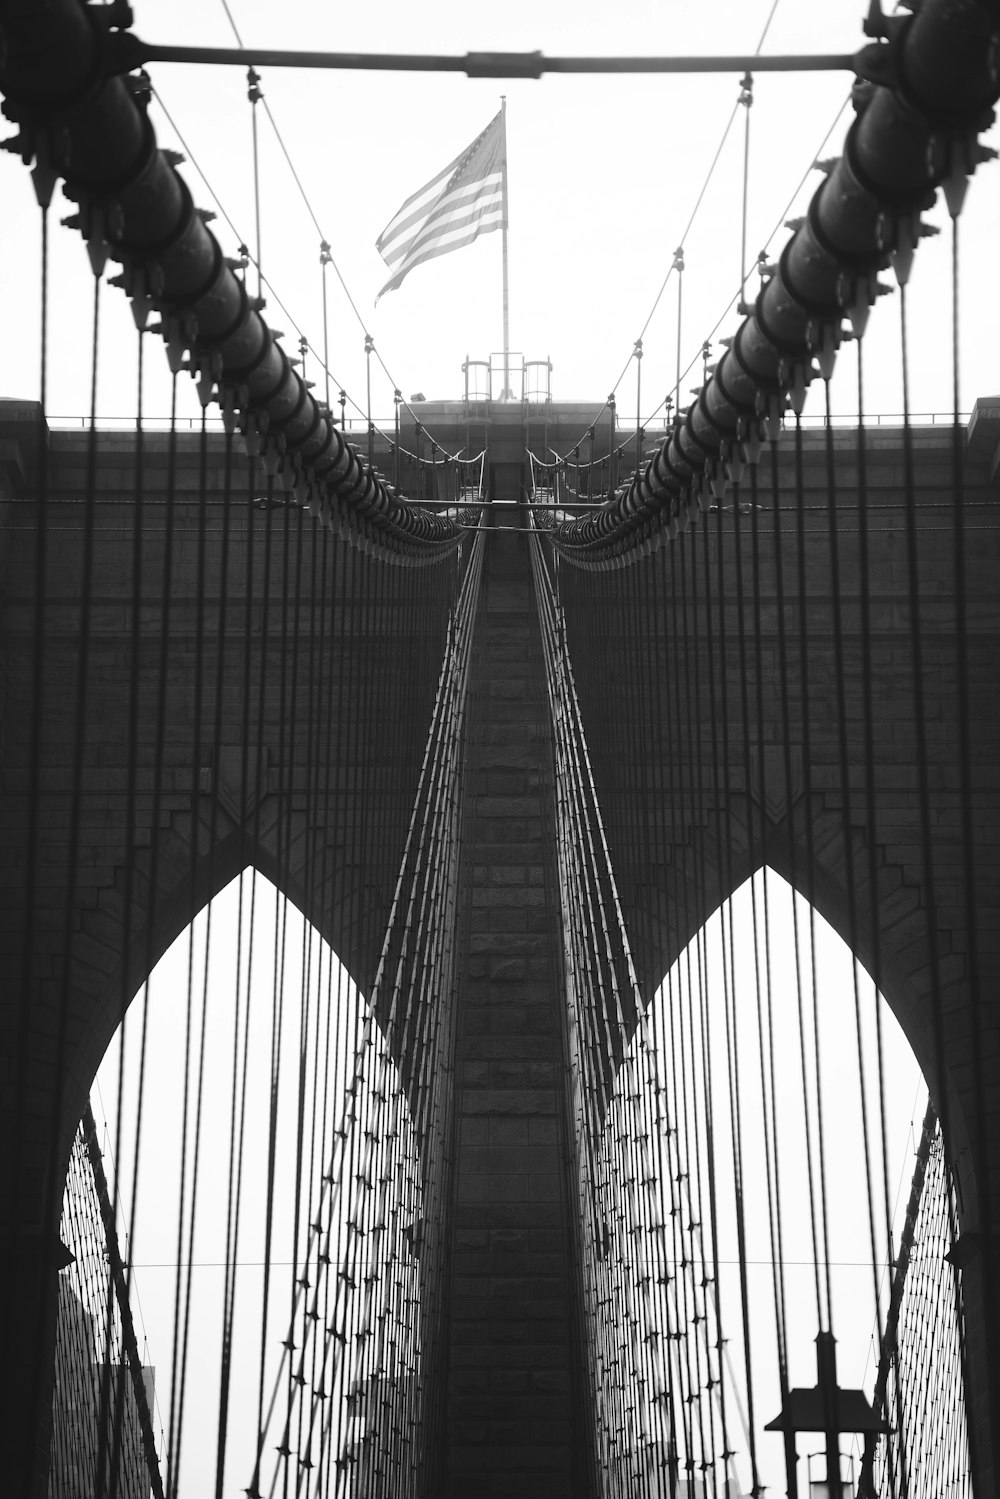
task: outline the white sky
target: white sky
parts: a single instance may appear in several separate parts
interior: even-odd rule
[[[508,97],[511,347],[530,359],[552,357],[554,397],[604,399],[626,365],[678,245],[738,94],[737,77],[546,78],[540,81],[467,80],[464,76],[262,70],[264,92],[349,289],[403,395],[460,396],[464,357],[483,358],[501,347],[500,234],[419,268],[375,309],[374,297],[388,276],[373,243],[400,203],[467,145],[496,112],[502,89]],[[614,8],[594,0],[514,0],[503,6],[375,4],[350,8],[291,0],[278,9],[262,0],[233,0],[232,11],[248,45],[376,51],[542,50],[550,54],[754,52],[773,0],[621,0]],[[848,93],[847,74],[757,75],[752,113],[747,252],[783,245],[785,209]],[[243,239],[253,244],[250,112],[242,68],[155,67],[153,82]],[[685,248],[682,364],[686,366],[721,317],[720,335],[734,333],[739,318],[727,309],[739,281],[744,116],[741,109]],[[260,107],[263,269],[311,342],[322,349],[319,241]],[[30,271],[39,238],[30,183],[18,158],[0,160],[0,197],[6,216],[0,251],[1,284],[20,288],[6,306],[7,357],[0,369],[0,394],[33,396],[37,388],[37,306]],[[997,314],[990,256],[1000,222],[995,165],[973,179],[963,220],[963,406],[994,388]],[[921,245],[911,291],[913,411],[950,410],[947,311],[948,248],[945,235]],[[57,355],[51,372],[49,410],[56,416],[86,410],[89,303],[86,260],[77,234],[59,231],[53,308]],[[779,0],[764,50],[852,52],[861,45],[862,0]],[[149,40],[227,45],[232,38],[220,0],[179,0],[169,6],[136,0],[136,32]],[[120,295],[107,303],[101,341],[115,353],[100,390],[103,414],[128,416],[134,396],[134,343],[128,311]],[[898,411],[898,297],[881,301],[867,338],[870,409]],[[676,288],[672,280],[645,336],[642,407],[648,416],[675,382]],[[330,271],[331,364],[336,377],[364,407],[363,333]],[[375,414],[390,416],[392,387],[372,362]],[[149,385],[148,410],[163,414],[169,407],[163,366]],[[272,300],[268,314],[295,353],[296,327]],[[635,409],[634,365],[619,391],[622,420]],[[836,397],[841,411],[854,408],[852,357]],[[216,206],[190,163],[183,169],[200,207]],[[850,115],[847,110],[822,155],[838,155]],[[801,212],[819,179],[810,172],[791,212]],[[160,110],[153,109],[161,144],[177,144]],[[228,253],[238,242],[221,219],[215,227]],[[196,412],[193,390],[186,389],[185,410]]]

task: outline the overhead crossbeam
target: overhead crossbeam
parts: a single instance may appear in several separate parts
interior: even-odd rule
[[[130,33],[117,33],[108,55],[116,71],[129,72],[148,63],[226,64],[330,70],[434,72],[462,73],[471,78],[511,78],[537,80],[546,75],[697,74],[747,72],[859,71],[865,64],[852,54],[805,54],[762,56],[754,54],[715,56],[547,56],[540,51],[518,52],[475,51],[462,54],[403,54],[211,47],[148,43]]]

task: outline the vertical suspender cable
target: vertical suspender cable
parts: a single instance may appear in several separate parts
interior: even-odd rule
[[[375,431],[372,419],[371,388],[371,354],[374,348],[374,343],[371,335],[365,334],[366,375],[366,409],[367,427],[368,459],[369,467],[374,466],[374,445]]]
[[[330,245],[321,239],[320,254],[322,293],[324,390],[324,399],[327,410],[331,412],[329,333],[327,278],[327,268],[331,261]]]
[[[881,1340],[882,1326],[874,1193],[870,1145],[869,1107],[862,1032],[859,945],[859,925],[854,847],[853,791],[850,782],[851,767],[848,746],[849,714],[846,687],[846,670],[838,516],[836,498],[836,480],[830,383],[828,377],[824,382],[826,409],[825,439],[828,531],[831,565],[831,590],[833,613],[833,636],[837,710],[839,768],[843,798],[843,829],[849,941],[851,949],[861,1112],[874,1298],[878,1331]]]
[[[259,301],[263,301],[262,252],[259,158],[258,128],[256,106],[263,96],[260,86],[260,76],[251,65],[247,70],[248,99],[251,104],[252,144],[254,186],[255,240],[255,262],[257,273],[257,293]]]
[[[223,1296],[223,1321],[219,1373],[220,1390],[216,1453],[215,1499],[221,1499],[225,1470],[229,1396],[232,1367],[232,1327],[230,1313],[235,1271],[234,1256],[234,1194],[236,1129],[238,1098],[240,1018],[241,1012],[240,996],[241,918],[237,920],[235,1004],[229,1110],[225,1261]],[[221,769],[222,715],[226,680],[225,655],[229,625],[229,572],[231,563],[232,493],[232,456],[233,434],[226,432],[224,442],[224,455],[218,616],[217,620],[218,648],[212,745],[213,750],[212,785],[215,793]],[[210,846],[213,850],[217,835],[218,794],[213,796],[210,818]],[[238,878],[242,895],[243,873],[241,868]]]
[[[177,1492],[180,1455],[177,1437],[181,1381],[179,1364],[181,1312],[184,1287],[184,1234],[187,1169],[189,1081],[192,994],[193,930],[188,926],[188,965],[186,1005],[184,1083],[181,1107],[181,1161],[178,1194],[176,1256],[171,1355],[171,1392],[168,1422],[168,1446],[166,1485],[167,1499],[173,1499]],[[158,725],[158,752],[162,751],[166,735],[169,690],[168,671],[171,616],[173,558],[171,546],[165,557],[163,581],[161,651],[159,666],[160,715]],[[172,538],[175,519],[177,480],[177,370],[173,374],[168,459],[167,524]],[[153,837],[159,824],[159,805],[153,805]],[[161,762],[156,801],[162,796],[163,770]],[[154,911],[155,889],[151,884],[150,919]],[[159,864],[159,839],[153,864]],[[153,922],[149,919],[150,948]]]
[[[123,1161],[123,1102],[125,1083],[126,1031],[127,1009],[130,999],[130,961],[133,919],[136,800],[142,619],[145,466],[143,416],[144,335],[140,327],[137,346],[137,382],[133,509],[129,687],[128,692],[125,845],[127,852],[123,881],[122,956],[119,996],[120,1020],[114,1160]],[[149,985],[144,983],[141,1010],[140,1050],[131,1181],[131,1198],[126,1235],[128,1253],[125,1271],[125,1295],[130,1294],[137,1214],[140,1148],[145,1083]],[[116,1402],[112,1459],[112,1488],[117,1481],[125,1381],[120,1370],[115,1392]],[[108,1311],[110,1316],[112,1305],[109,1282]]]
[[[788,1397],[787,1318],[784,1276],[783,1231],[781,1218],[774,1117],[771,1105],[774,1096],[769,1088],[765,1038],[770,1009],[768,945],[765,909],[765,986],[761,984],[760,920],[758,909],[756,879],[752,876],[750,881],[759,1066],[768,1204],[768,1213],[779,1381],[783,1409]],[[740,489],[738,482],[733,489],[734,545],[734,569],[736,580],[736,610],[740,685],[740,710],[748,843],[750,850],[753,846],[755,816],[750,788],[752,768],[744,587]],[[785,1432],[786,1477],[789,1499],[798,1499],[793,1434]],[[760,817],[764,817],[764,766],[761,762],[759,791]]]
[[[277,1016],[275,1007],[271,1032],[271,1081],[269,1102],[268,1146],[263,1257],[264,1267],[258,1383],[256,1452],[251,1488],[253,1494],[259,1487],[263,1434],[263,1408],[265,1381],[265,1354],[271,1287],[277,1096],[274,1084],[274,1059],[277,1046]],[[261,792],[265,788],[268,770],[265,734],[272,580],[273,542],[273,478],[269,473],[264,500],[263,561],[260,593],[261,607],[256,725],[255,766]],[[255,931],[258,845],[260,828],[259,796],[254,807],[254,833],[252,845],[255,860],[251,880],[250,941]],[[276,965],[272,982],[272,1000],[276,998],[277,974]],[[253,976],[253,951],[248,954],[248,971]],[[275,943],[274,965],[280,957]]]
[[[636,405],[636,458],[635,471],[637,478],[641,470],[642,460],[642,441],[643,437],[642,424],[641,385],[641,364],[643,353],[642,338],[636,340],[634,351],[634,355],[636,362],[636,388],[637,392]]]
[[[937,1096],[935,1100],[946,1149],[951,1135],[951,1102],[947,1090],[946,1047],[942,997],[935,866],[927,754],[927,728],[915,478],[909,388],[906,275],[897,270],[900,293],[901,368],[903,381],[905,526],[907,561],[911,668],[913,689],[922,873],[926,905],[927,950],[934,1047],[937,1064]],[[959,1329],[961,1357],[965,1387],[969,1388],[964,1331],[964,1315],[961,1279],[956,1265],[954,1282],[955,1314]],[[978,1472],[979,1458],[976,1422],[969,1422],[968,1435],[972,1472]]]
[[[925,890],[929,974],[935,1049],[938,1065],[936,1106],[945,1140],[950,1138],[950,1101],[947,1089],[945,1058],[946,1052],[940,986],[939,949],[927,754],[925,687],[914,464],[909,389],[907,315],[907,289],[904,280],[900,285],[900,326],[904,429],[903,436],[905,525],[911,669],[921,843],[922,877]]]
[[[235,1322],[249,1054],[256,884],[256,833],[259,821],[256,807],[260,797],[254,792],[253,836],[249,836],[246,823],[250,784],[250,728],[253,628],[253,608],[256,595],[253,507],[254,487],[253,459],[247,461],[243,524],[245,533],[243,623],[240,647],[243,659],[240,731],[240,855],[234,983],[235,1016],[233,1046],[234,1087],[231,1099],[229,1161],[227,1180],[227,1247],[223,1310],[223,1353],[217,1450],[216,1499],[221,1499],[226,1451],[232,1344]],[[240,1056],[241,995],[244,943],[247,951],[247,983],[243,1008],[242,1052]],[[226,458],[228,487],[230,482],[233,436],[227,432]],[[250,876],[250,912],[246,913],[247,853],[253,854]],[[259,756],[255,755],[253,785],[258,789],[261,772]]]
[[[814,829],[812,814],[812,730],[809,686],[811,681],[807,603],[809,596],[806,565],[804,473],[803,468],[803,433],[800,413],[796,412],[795,437],[795,476],[797,573],[799,604],[799,670],[802,689],[803,781],[805,808],[805,866],[808,919],[810,973],[814,1051],[819,1178],[820,1219],[822,1234],[822,1257],[825,1268],[826,1319],[822,1306],[818,1306],[819,1331],[828,1330],[831,1310],[829,1231],[822,1084],[818,1051],[818,992],[816,958]]]
[[[16,1062],[13,1080],[13,1109],[12,1174],[9,1209],[12,1231],[17,1232],[22,1210],[25,1097],[34,978],[34,944],[36,929],[38,832],[41,820],[41,768],[43,733],[43,705],[47,636],[47,574],[49,474],[47,412],[49,255],[48,212],[51,190],[42,191],[40,174],[35,178],[41,211],[40,360],[39,412],[36,436],[37,488],[34,543],[31,690],[28,773],[27,856],[24,874],[26,901],[21,956],[21,990],[17,1019]],[[10,1276],[3,1293],[3,1314],[0,1329],[4,1342],[16,1315],[14,1279]],[[32,1392],[28,1409],[31,1417],[37,1417],[41,1368],[26,1370]],[[31,1471],[35,1418],[23,1434],[25,1471]],[[42,1338],[35,1339],[40,1361]]]
[[[127,748],[125,840],[126,856],[122,895],[122,958],[119,992],[120,1022],[115,1160],[122,1161],[122,1104],[125,1082],[126,1009],[130,1000],[130,961],[134,908],[134,851],[136,844],[136,787],[138,767],[140,664],[142,626],[145,459],[143,412],[144,359],[144,330],[139,328],[137,338],[137,381],[132,546],[131,600]],[[131,1180],[131,1198],[126,1235],[128,1251],[125,1279],[126,1299],[130,1295],[137,1217],[139,1167],[147,1053],[148,1007],[149,984],[142,985],[140,1049]]]
[[[62,1080],[65,1075],[71,998],[74,986],[73,948],[77,930],[80,863],[79,854],[83,813],[89,675],[92,643],[94,576],[94,537],[97,501],[97,404],[101,270],[93,261],[93,312],[90,381],[90,412],[88,432],[80,593],[80,615],[72,725],[70,784],[66,821],[67,831],[66,880],[58,987],[58,1005],[54,1076],[49,1122],[49,1144],[42,1217],[46,1230],[55,1221],[57,1186],[60,1174],[58,1153],[62,1098]],[[100,1406],[101,1419],[98,1470],[103,1479],[107,1458],[107,1419],[110,1373],[102,1371]],[[46,1341],[42,1324],[38,1327],[37,1358],[29,1370],[36,1416],[41,1395],[42,1353]],[[32,1422],[24,1440],[33,1443],[36,1422]]]
[[[745,108],[744,152],[743,161],[743,181],[740,252],[740,305],[744,300],[744,292],[747,275],[746,254],[750,139],[750,112],[753,101],[753,75],[748,71],[741,81],[738,103]]]
[[[1000,1433],[1000,1356],[997,1349],[998,1288],[995,1282],[996,1254],[992,1251],[994,1208],[991,1192],[991,1161],[987,1144],[984,1013],[981,986],[972,766],[971,694],[970,690],[963,438],[965,430],[960,417],[959,226],[960,201],[945,191],[952,222],[951,268],[952,288],[952,441],[956,647],[964,900],[968,958],[968,986],[972,1020],[973,1085],[977,1140],[976,1165],[981,1230],[983,1235],[983,1292],[987,1355],[991,1364],[992,1432]]]
[[[712,569],[710,563],[710,528],[707,517],[702,527],[710,724],[712,741],[713,800],[716,811],[716,855],[719,881],[725,894],[719,912],[722,979],[733,1174],[734,1207],[736,1223],[743,1346],[747,1391],[746,1437],[751,1467],[751,1493],[759,1488],[751,1350],[743,1156],[743,1138],[732,936],[732,817],[730,779],[728,677],[725,617],[726,597],[721,585],[718,590],[718,620],[719,664],[717,689],[715,661],[716,622],[712,613],[713,598]],[[716,506],[715,542],[720,576],[723,563],[723,508]],[[721,700],[721,713],[717,711],[716,703]]]
[[[821,1259],[817,1235],[817,1212],[812,1130],[809,1121],[809,1095],[805,1008],[803,991],[801,922],[799,910],[799,862],[792,807],[791,726],[787,632],[785,628],[785,603],[781,493],[776,435],[769,442],[776,598],[779,627],[779,668],[781,684],[782,735],[784,746],[784,776],[789,819],[789,856],[792,893],[791,912],[792,916],[798,1039],[804,1122],[803,1143],[805,1151],[817,1324],[822,1326],[822,1301],[819,1280]],[[809,684],[802,678],[800,691],[805,694]],[[812,814],[808,805],[804,811],[807,818]]]
[[[199,508],[196,577],[196,605],[195,610],[193,734],[191,750],[190,814],[191,840],[189,873],[192,900],[188,935],[189,987],[188,1002],[190,1016],[192,1006],[194,973],[195,903],[201,839],[200,805],[202,720],[204,706],[205,616],[207,526],[207,473],[208,445],[206,409],[203,405],[199,449]],[[198,1037],[198,1060],[188,1242],[188,1272],[185,1294],[176,1439],[176,1473],[180,1471],[188,1360],[193,1264],[200,1170],[209,989],[209,964],[211,948],[213,883],[212,874],[214,848],[210,838],[208,847],[209,893],[206,913]]]
[[[866,835],[868,846],[867,871],[875,1023],[882,1181],[882,1208],[885,1239],[885,1263],[891,1277],[890,1310],[898,1268],[895,1255],[890,1187],[882,990],[883,979],[878,829],[875,777],[875,702],[873,676],[872,612],[868,488],[864,382],[864,330],[857,331],[857,401],[858,421],[856,453],[858,496],[860,624],[863,708],[865,805]],[[892,1442],[886,1443],[886,1469],[891,1499],[896,1499],[897,1472]]]

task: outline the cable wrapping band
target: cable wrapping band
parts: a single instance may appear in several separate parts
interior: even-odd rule
[[[152,311],[159,312],[171,370],[189,369],[204,407],[216,393],[228,431],[240,427],[249,451],[288,494],[357,545],[390,561],[433,561],[455,550],[460,533],[454,521],[409,503],[352,449],[327,408],[317,401],[261,314],[262,299],[251,297],[235,272],[241,263],[227,259],[177,170],[178,153],[160,150],[146,111],[150,95],[146,77],[111,77],[109,29],[122,20],[116,7],[83,9],[75,0],[4,0],[0,5],[0,86],[5,96],[3,113],[19,125],[19,134],[6,145],[30,164],[39,200],[48,203],[58,177],[80,211],[65,222],[82,231],[95,275],[100,275],[109,256],[123,264],[118,283],[130,297],[137,326],[144,328]]]
[[[942,186],[952,214],[959,210],[970,174],[994,153],[978,143],[978,133],[990,126],[999,92],[1000,15],[992,0],[927,0],[915,14],[868,21],[866,29],[882,38],[859,53],[853,101],[856,113],[841,159],[817,164],[825,175],[803,219],[789,222],[794,231],[776,265],[762,267],[762,288],[747,316],[697,396],[653,457],[597,513],[555,525],[551,536],[563,559],[576,566],[598,569],[628,565],[676,535],[697,502],[705,509],[739,478],[744,463],[755,463],[764,437],[777,437],[785,408],[801,413],[810,380],[831,377],[839,345],[848,337],[862,337],[875,299],[890,289],[877,281],[890,262],[904,285],[915,248],[927,230],[919,221]]]

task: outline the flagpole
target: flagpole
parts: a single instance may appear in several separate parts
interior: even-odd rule
[[[502,282],[503,304],[503,359],[504,379],[502,400],[510,399],[509,352],[509,301],[508,278],[508,195],[506,141],[506,96],[501,96],[502,180]]]

